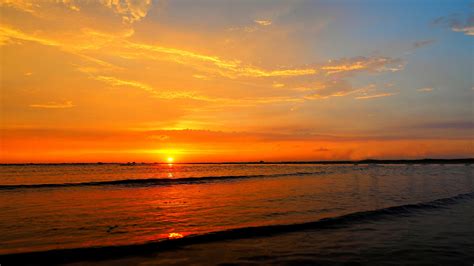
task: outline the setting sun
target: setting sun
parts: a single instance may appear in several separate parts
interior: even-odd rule
[[[173,157],[168,157],[167,159],[168,163],[173,163],[174,159]]]

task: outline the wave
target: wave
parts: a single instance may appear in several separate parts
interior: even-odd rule
[[[63,249],[14,254],[0,255],[0,261],[5,263],[26,264],[45,262],[52,264],[67,263],[81,261],[93,261],[133,256],[147,255],[166,250],[180,248],[184,246],[237,239],[272,236],[287,233],[308,230],[320,230],[341,228],[368,221],[393,218],[417,214],[420,212],[443,208],[468,200],[474,200],[474,192],[460,194],[452,197],[439,199],[428,202],[389,207],[375,210],[358,212],[331,218],[326,218],[316,221],[295,224],[273,225],[239,228],[199,235],[193,235],[178,239],[160,240],[148,242],[141,244],[113,246],[90,247],[70,249]]]
[[[173,178],[158,178],[136,179],[109,180],[105,181],[92,181],[88,182],[66,183],[29,184],[7,185],[0,185],[0,190],[26,189],[35,188],[58,188],[69,187],[92,186],[111,186],[115,185],[130,186],[153,186],[179,184],[186,184],[203,183],[219,181],[224,181],[240,179],[259,178],[265,178],[278,177],[291,176],[314,175],[327,173],[324,171],[319,171],[317,172],[303,172],[287,173],[262,175],[252,175],[230,176],[215,176],[195,177]]]

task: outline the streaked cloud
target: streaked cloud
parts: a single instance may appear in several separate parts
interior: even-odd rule
[[[334,79],[336,80],[332,80],[318,83],[310,89],[314,92],[313,93],[305,96],[305,99],[316,100],[320,100],[327,99],[333,97],[340,97],[345,96],[366,90],[373,87],[375,85],[369,85],[368,87],[358,88],[353,88],[352,86],[348,81],[344,80]]]
[[[320,68],[325,71],[327,75],[329,75],[362,71],[375,72],[386,72],[384,71],[394,72],[402,70],[404,68],[404,64],[401,59],[386,57],[375,56],[373,57],[367,57],[359,56],[361,57],[348,58],[344,58],[335,60],[331,60],[325,65]]]
[[[115,77],[109,76],[97,76],[92,79],[104,82],[110,85],[115,86],[126,86],[140,89],[147,92],[151,94],[156,98],[172,100],[170,99],[189,99],[204,100],[208,100],[206,97],[198,96],[195,92],[179,91],[163,91],[157,90],[151,86],[137,81],[128,80],[120,79]]]
[[[4,25],[0,25],[0,45],[5,45],[15,40],[21,40],[35,42],[43,45],[50,46],[58,46],[61,44],[51,39],[42,37],[35,34],[29,34],[15,28]]]
[[[51,102],[39,104],[33,104],[29,105],[29,107],[34,108],[53,109],[62,109],[75,107],[75,106],[72,101],[66,101],[62,103],[58,102]]]
[[[434,129],[459,129],[457,130],[467,129],[474,130],[474,122],[472,121],[439,121],[441,122],[424,123],[416,125],[413,125],[413,127],[421,128]]]
[[[261,26],[270,26],[272,23],[272,21],[270,20],[254,20],[254,22]]]
[[[472,154],[470,150],[472,146],[468,144],[471,140],[465,138],[451,139],[442,139],[425,136],[421,138],[411,139],[405,136],[393,135],[331,135],[264,133],[237,131],[230,132],[203,130],[166,130],[146,131],[86,130],[53,128],[49,129],[27,128],[12,128],[3,130],[3,138],[8,141],[1,147],[7,152],[1,153],[0,161],[12,162],[19,161],[23,158],[30,161],[55,161],[58,153],[62,154],[62,158],[75,158],[82,161],[117,161],[130,160],[157,161],[162,156],[174,154],[182,161],[203,161],[203,158],[219,161],[226,160],[232,161],[253,160],[275,161],[289,159],[298,155],[303,159],[311,160],[317,152],[318,157],[325,160],[350,159],[365,159],[369,156],[377,156],[377,158],[396,158],[400,156],[417,157],[422,157],[430,154],[455,156],[460,153],[467,157]],[[275,152],[282,148],[286,148],[286,153]],[[34,156],[41,150],[41,158]],[[37,136],[41,136],[41,141],[37,141]],[[252,153],[257,149],[262,153]]]
[[[119,34],[112,35],[95,30],[89,29],[83,29],[82,31],[85,35],[83,44],[79,43],[66,43],[62,41],[27,33],[7,26],[1,26],[0,31],[0,36],[3,44],[12,39],[17,39],[35,42],[45,45],[57,46],[64,50],[75,54],[95,63],[110,67],[114,67],[109,63],[85,54],[87,51],[110,46],[123,52],[119,54],[125,54],[146,56],[155,60],[163,60],[192,66],[201,69],[213,70],[208,67],[213,67],[215,73],[231,78],[242,77],[293,77],[313,75],[324,73],[327,75],[337,75],[347,74],[365,71],[370,72],[395,72],[403,69],[404,65],[403,61],[397,58],[383,57],[361,57],[347,58],[332,60],[326,64],[316,65],[312,67],[306,67],[286,68],[269,70],[247,64],[235,59],[224,59],[218,56],[199,53],[192,51],[152,44],[131,41],[127,40],[133,33],[132,29]],[[96,40],[88,43],[86,40]],[[164,54],[170,57],[159,56]]]
[[[435,89],[431,87],[423,87],[425,88],[420,88],[416,90],[419,92],[425,92],[423,93],[430,92],[431,92]]]
[[[241,76],[254,77],[283,77],[300,76],[316,74],[318,70],[311,68],[297,68],[289,69],[267,70],[249,65],[244,64],[238,60],[228,60],[215,56],[198,53],[191,51],[156,45],[141,43],[128,42],[126,44],[128,48],[162,54],[167,54],[181,57],[177,59],[175,57],[167,58],[154,57],[157,59],[172,60],[178,63],[193,65],[193,61],[188,60],[195,60],[202,62],[209,63],[218,68],[218,72],[229,77]]]
[[[377,88],[375,84],[370,84],[366,86],[360,87],[353,87],[349,82],[342,80],[334,80],[329,82],[323,83],[318,86],[313,88],[315,92],[311,94],[304,97],[305,99],[312,100],[325,100],[334,97],[342,97],[352,95],[356,99],[367,99],[383,97],[391,96],[397,94],[393,92],[380,92]]]
[[[213,97],[200,94],[194,91],[165,90],[156,89],[149,85],[138,81],[120,79],[112,76],[94,76],[93,79],[104,82],[112,86],[125,86],[139,89],[149,93],[155,98],[167,100],[185,99],[189,99],[214,103],[220,103],[232,105],[249,106],[259,104],[267,104],[283,102],[300,102],[304,99],[289,97],[250,97],[237,99],[221,97]]]
[[[285,84],[277,82],[273,82],[272,87],[277,88],[281,88],[285,86]]]
[[[378,94],[368,95],[355,97],[355,99],[359,99],[357,100],[364,99],[369,99],[385,97],[393,96],[397,94],[398,93],[382,93]]]
[[[192,75],[194,78],[202,80],[208,80],[212,79],[208,76],[199,74],[196,74]]]

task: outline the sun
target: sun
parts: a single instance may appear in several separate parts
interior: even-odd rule
[[[173,163],[174,159],[173,157],[168,157],[167,159],[168,163]]]

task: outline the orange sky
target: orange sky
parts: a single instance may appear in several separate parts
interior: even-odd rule
[[[377,158],[473,157],[472,69],[472,26],[462,18],[453,18],[434,8],[426,10],[423,17],[391,7],[361,5],[357,7],[302,1],[262,1],[258,3],[223,1],[118,1],[62,1],[0,0],[1,106],[0,163],[23,162],[165,161],[171,155],[177,162],[205,161],[304,160],[335,160]],[[464,10],[463,2],[445,8],[452,11]],[[386,16],[388,7],[399,16]]]

